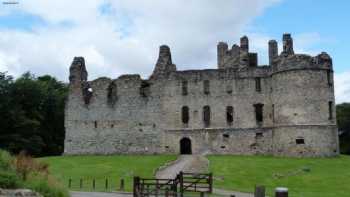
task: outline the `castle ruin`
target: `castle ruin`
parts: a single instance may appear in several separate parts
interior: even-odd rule
[[[234,44],[230,50],[225,42],[220,42],[217,47],[218,68],[214,69],[178,71],[175,64],[173,64],[169,47],[164,45],[160,46],[159,57],[153,72],[149,79],[143,79],[138,75],[123,75],[115,79],[103,77],[88,82],[88,74],[83,57],[75,57],[70,68],[70,88],[65,113],[65,154],[197,154],[201,153],[216,154],[267,155],[308,157],[331,156],[339,154],[335,110],[332,59],[325,51],[314,57],[307,55],[294,53],[291,34],[283,34],[283,52],[278,52],[278,43],[274,40],[268,41],[269,65],[258,65],[257,53],[249,52],[249,42],[247,36],[241,37],[240,46]]]

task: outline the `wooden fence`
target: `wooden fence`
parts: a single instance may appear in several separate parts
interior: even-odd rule
[[[136,177],[134,177],[133,193],[134,197],[147,197],[152,196],[159,197],[157,196],[175,197],[179,195],[183,197],[185,192],[198,192],[202,194],[207,193],[212,193],[213,184],[212,173],[192,173],[180,172],[175,179],[151,179]]]

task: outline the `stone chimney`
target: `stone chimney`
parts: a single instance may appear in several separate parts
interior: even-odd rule
[[[224,59],[226,55],[228,50],[228,46],[227,43],[223,42],[219,42],[217,46],[217,55],[218,67],[219,69],[223,69],[224,67]]]
[[[249,41],[247,36],[244,36],[240,38],[240,44],[241,50],[245,52],[249,52]]]
[[[268,47],[269,61],[269,65],[272,65],[274,60],[278,57],[278,44],[276,40],[270,40],[268,43]]]
[[[159,51],[159,56],[154,70],[151,76],[151,78],[156,78],[165,74],[168,74],[169,72],[176,71],[176,65],[172,64],[172,61],[170,49],[167,45],[161,45]]]
[[[87,81],[88,74],[85,65],[85,61],[83,57],[74,57],[73,61],[70,67],[70,72],[69,79],[70,83],[73,83]]]
[[[291,36],[292,35],[288,33],[284,33],[286,34],[283,34],[283,49],[282,54],[285,55],[292,55],[294,54],[293,45],[293,40]]]

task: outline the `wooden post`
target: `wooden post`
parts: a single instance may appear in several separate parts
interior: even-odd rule
[[[255,190],[254,197],[265,197],[265,186],[255,186]]]
[[[139,189],[140,181],[140,177],[135,176],[133,180],[133,197],[139,197]]]
[[[108,178],[106,178],[105,183],[105,189],[108,190]]]
[[[159,189],[159,181],[157,178],[156,183],[155,196],[156,197],[158,197]]]
[[[211,172],[209,175],[209,193],[212,193],[213,191],[213,175]]]
[[[200,192],[200,197],[204,197],[204,192]]]
[[[80,190],[81,188],[82,190],[83,185],[83,181],[81,177],[79,183]]]
[[[121,179],[120,182],[120,189],[119,187],[120,191],[124,191],[124,179]]]
[[[275,189],[275,197],[288,197],[288,188],[279,187]]]
[[[184,196],[184,192],[183,179],[183,173],[184,172],[180,171],[179,176],[180,190],[180,196],[183,197]]]
[[[93,185],[92,183],[93,189],[94,191],[95,189],[95,185],[96,187],[95,182],[95,177],[93,180]]]
[[[166,188],[165,193],[165,197],[169,197],[169,192],[168,188]]]
[[[71,188],[72,179],[70,178],[68,182],[68,188]]]

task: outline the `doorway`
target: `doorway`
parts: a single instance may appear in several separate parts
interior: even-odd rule
[[[185,137],[186,138],[182,138],[180,141],[180,154],[192,154],[191,141],[189,138]]]

